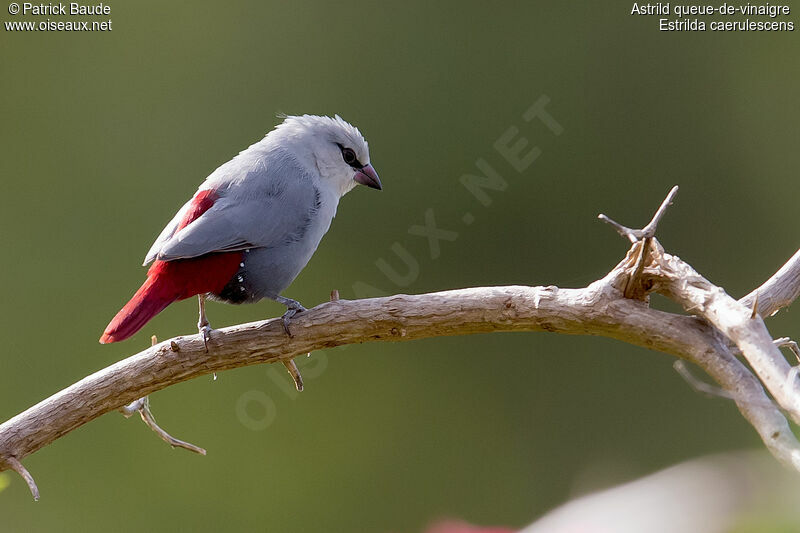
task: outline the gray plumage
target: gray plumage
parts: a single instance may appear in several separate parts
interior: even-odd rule
[[[210,296],[233,303],[250,302],[265,298],[276,299],[291,283],[309,261],[334,218],[340,198],[355,186],[366,173],[374,175],[374,181],[366,184],[380,189],[380,182],[369,164],[368,145],[358,130],[339,117],[333,118],[306,115],[288,118],[267,136],[215,170],[200,187],[198,191],[213,190],[217,196],[213,206],[190,224],[176,233],[176,229],[190,207],[191,201],[184,205],[160,234],[146,255],[145,266],[156,259],[167,261],[192,258],[215,252],[244,251],[239,270],[221,293]],[[351,149],[356,157],[356,165],[344,162],[343,149]]]
[[[381,190],[380,180],[369,162],[368,145],[358,130],[340,118],[305,115],[288,117],[264,138],[218,168],[206,179],[192,199],[183,206],[162,231],[146,255],[144,265],[155,262],[148,272],[148,279],[111,321],[100,338],[101,344],[127,339],[174,301],[198,295],[200,315],[198,327],[206,346],[212,330],[205,315],[205,300],[207,296],[231,303],[253,302],[268,297],[288,306],[282,320],[288,334],[290,318],[305,309],[300,303],[281,295],[309,261],[335,216],[339,199],[358,183]]]

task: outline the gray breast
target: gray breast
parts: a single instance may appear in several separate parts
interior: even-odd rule
[[[306,265],[316,250],[322,238],[329,228],[336,207],[325,209],[325,203],[320,190],[314,187],[314,200],[301,218],[299,224],[275,244],[268,247],[256,247],[244,251],[239,269],[220,293],[216,294],[216,299],[235,304],[254,302],[264,298],[273,298],[281,294],[292,282]]]

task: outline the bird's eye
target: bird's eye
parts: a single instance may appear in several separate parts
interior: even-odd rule
[[[342,148],[342,155],[344,162],[351,166],[353,166],[357,161],[355,153],[352,149],[348,148]]]

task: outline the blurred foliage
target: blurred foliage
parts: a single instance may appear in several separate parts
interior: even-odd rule
[[[143,280],[142,257],[160,229],[208,173],[276,125],[276,112],[340,114],[363,129],[385,187],[383,194],[359,188],[344,199],[330,233],[287,295],[314,306],[336,288],[348,299],[358,281],[385,293],[426,291],[489,284],[583,285],[606,273],[626,252],[626,243],[594,217],[601,211],[630,226],[645,223],[672,184],[682,189],[659,229],[660,242],[735,295],[743,295],[775,271],[797,248],[799,47],[795,33],[659,33],[656,18],[629,16],[631,2],[334,2],[141,2],[111,2],[113,31],[105,33],[0,33],[0,176],[4,296],[0,319],[5,329],[0,377],[0,418],[5,420],[57,390],[148,345],[151,334],[164,338],[194,331],[195,302],[172,305],[130,341],[106,347],[96,341],[107,322]],[[207,458],[171,449],[136,420],[108,414],[25,460],[43,492],[36,506],[17,477],[0,498],[3,531],[221,530],[417,532],[437,517],[458,517],[471,522],[522,526],[582,488],[603,487],[703,453],[760,446],[760,440],[730,402],[696,395],[672,370],[670,357],[604,339],[532,334],[509,334],[355,346],[311,355],[305,393],[292,395],[285,370],[252,367],[178,385],[152,396],[154,414],[166,429],[209,450]],[[517,174],[493,148],[494,141],[512,125],[543,152],[529,169]],[[509,183],[485,208],[459,184],[485,158]],[[277,315],[282,307],[267,304],[208,307],[215,327]],[[400,270],[392,245],[403,245],[419,263],[419,275],[404,287],[396,287],[375,265],[381,257]],[[426,239],[407,233],[433,208],[438,226],[460,233],[432,260]],[[521,114],[543,94],[551,99],[548,109],[565,129],[559,137]],[[796,309],[769,320],[774,336],[800,335]],[[272,415],[275,420],[261,431],[241,422]],[[243,394],[262,399],[236,414]]]

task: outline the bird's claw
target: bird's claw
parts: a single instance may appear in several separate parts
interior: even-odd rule
[[[208,346],[208,342],[210,339],[212,328],[207,324],[198,326],[199,333],[203,340],[206,353],[210,352],[209,351]]]
[[[306,311],[304,307],[300,305],[299,308],[291,308],[287,310],[282,317],[282,321],[284,330],[286,332],[287,336],[292,337],[289,327],[290,320],[298,313]]]
[[[275,300],[287,306],[287,311],[282,316],[282,321],[284,330],[289,337],[293,337],[289,329],[289,321],[297,314],[308,310],[304,306],[295,300],[282,297],[280,297]]]

